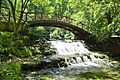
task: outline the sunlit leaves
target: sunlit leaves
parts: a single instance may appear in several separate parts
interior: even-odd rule
[[[78,7],[82,9],[80,10],[79,11],[76,16],[79,16],[80,14],[80,17],[77,17],[81,20],[78,20],[85,24],[85,26],[83,28],[88,31],[94,35],[100,40],[104,40],[112,35],[119,29],[120,29],[118,26],[119,24],[118,25],[119,20],[117,19],[119,19],[119,15],[118,15],[120,12],[119,2],[111,1],[113,0],[109,1],[104,1],[106,0],[98,1],[94,1],[94,2],[91,0],[87,0],[89,1],[83,0],[85,1],[80,1],[82,2],[78,3],[84,6],[80,6]]]
[[[78,24],[78,25],[82,23],[82,25],[84,24],[84,26],[82,26],[77,26],[86,30],[97,37],[98,39],[103,40],[109,37],[114,34],[114,32],[118,31],[119,29],[120,7],[119,1],[109,0],[79,0],[75,1],[77,0],[43,0],[45,1],[41,0],[33,0],[33,1],[38,3],[38,2],[40,3],[36,5],[41,5],[42,9],[39,10],[44,10],[43,12],[45,11],[47,13],[51,13],[52,15],[53,17],[53,15],[68,16],[76,20],[76,24]],[[103,39],[101,39],[102,37]],[[104,35],[104,38],[103,37]]]
[[[74,34],[73,34],[70,32],[63,29],[57,28],[53,28],[53,31],[51,31],[50,38],[55,39],[74,39]]]
[[[28,43],[26,42],[28,39],[28,37],[26,36],[17,36],[17,38],[14,34],[13,36],[13,33],[7,32],[1,32],[0,35],[0,52],[5,54],[10,55],[10,54],[15,55],[20,57],[31,56],[32,54],[31,49],[30,51],[29,47],[27,47],[24,45]]]
[[[85,25],[83,26],[77,26],[86,30],[97,37],[98,38],[100,38],[103,34],[109,36],[109,37],[113,35],[115,33],[119,31],[120,31],[120,4],[119,0],[33,0],[31,1],[30,1],[28,6],[27,7],[26,11],[35,11],[43,13],[46,15],[50,16],[48,17],[59,16],[67,16],[76,20],[75,24],[81,25],[81,23]],[[16,9],[17,7],[19,11],[20,10],[19,6],[21,5],[19,4],[17,4]],[[17,0],[18,3],[22,2],[21,1],[21,0]],[[27,0],[22,0],[24,1],[26,1]],[[14,1],[16,0],[12,0]],[[16,15],[18,15],[17,13]]]
[[[4,64],[0,65],[0,79],[3,80],[21,80],[22,79],[20,75],[21,75],[21,64],[17,62],[10,62],[12,63]]]

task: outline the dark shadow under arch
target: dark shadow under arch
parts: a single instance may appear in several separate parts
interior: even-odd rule
[[[47,20],[39,20],[37,21],[28,21],[27,24],[29,27],[34,27],[38,26],[51,27],[49,26],[53,27],[62,28],[71,32],[77,37],[75,38],[81,39],[85,39],[89,38],[91,34],[84,30],[80,28],[69,23],[61,22],[61,21]]]

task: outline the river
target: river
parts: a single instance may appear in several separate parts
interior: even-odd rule
[[[119,74],[120,71],[119,70],[114,72],[113,73],[114,69],[113,67],[119,67],[119,65],[117,61],[114,61],[110,60],[108,56],[104,54],[100,54],[99,52],[95,52],[89,51],[87,46],[84,43],[84,41],[78,40],[59,40],[55,41],[47,41],[51,44],[50,49],[51,49],[57,54],[53,54],[45,57],[45,61],[47,64],[47,62],[51,64],[51,66],[50,67],[46,67],[43,69],[42,69],[35,71],[28,71],[28,73],[23,73],[22,76],[31,79],[35,80],[33,79],[45,78],[45,80],[94,80],[101,78],[100,80],[104,80],[106,77],[106,80],[118,80],[119,76],[119,75],[116,74]],[[116,77],[112,79],[112,77],[108,77],[107,74],[108,71],[113,72],[110,74],[112,74],[118,75]],[[93,76],[94,75],[93,79],[87,76],[88,74]],[[56,61],[59,60],[59,62],[54,63],[52,62],[56,60]],[[95,75],[98,74],[103,75],[100,77]],[[57,65],[57,67],[53,67],[56,65]],[[97,74],[94,74],[95,73]]]

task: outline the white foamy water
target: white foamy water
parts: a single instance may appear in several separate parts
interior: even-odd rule
[[[54,48],[56,48],[55,53],[56,51],[56,54],[52,56],[55,58],[63,58],[65,59],[65,63],[66,63],[69,69],[70,69],[77,68],[75,69],[86,68],[94,67],[98,68],[102,66],[100,65],[102,65],[106,62],[104,60],[99,58],[99,56],[101,56],[100,54],[89,51],[86,47],[83,41],[78,40],[74,41],[73,41],[67,40],[69,41],[51,41],[51,46]]]
[[[56,51],[57,55],[63,56],[67,55],[71,55],[77,53],[81,53],[79,54],[86,53],[90,53],[90,51],[86,48],[85,48],[84,44],[80,41],[75,41],[77,42],[72,41],[74,42],[70,41],[51,41],[52,48],[53,47],[57,49]]]
[[[32,73],[28,74],[27,77],[28,75],[31,79],[34,78],[38,78],[43,77],[43,74],[46,73],[53,77],[54,79],[52,80],[72,80],[70,76],[79,74],[89,72],[95,71],[99,69],[105,69],[112,65],[113,66],[109,61],[109,59],[101,59],[100,57],[105,55],[103,55],[93,52],[89,51],[86,47],[83,41],[78,41],[80,40],[74,41],[68,40],[70,41],[50,41],[51,45],[51,49],[52,47],[55,51],[57,53],[50,56],[51,59],[46,59],[46,62],[52,62],[52,58],[54,60],[58,60],[60,58],[64,59],[64,63],[66,63],[67,67],[65,66],[61,66],[59,65],[59,68],[56,68],[52,67],[45,69],[47,68],[37,71],[38,75],[32,75]],[[56,65],[61,64],[59,63],[54,64]],[[51,64],[52,66],[52,63]]]

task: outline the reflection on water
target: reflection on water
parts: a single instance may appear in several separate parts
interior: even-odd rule
[[[53,67],[45,69],[38,71],[37,70],[37,75],[32,75],[32,74],[31,72],[28,76],[32,78],[38,78],[43,77],[43,73],[44,75],[45,73],[53,77],[54,80],[73,80],[71,79],[70,78],[71,75],[75,75],[83,73],[91,72],[101,69],[108,69],[113,66],[113,65],[108,58],[103,58],[101,59],[102,56],[107,57],[104,55],[89,51],[84,44],[84,42],[82,41],[77,40],[73,41],[72,40],[68,40],[66,41],[50,41],[51,45],[51,48],[54,48],[54,52],[55,50],[56,54],[50,56],[51,62],[52,60],[52,59],[56,60],[60,58],[64,59],[64,63],[67,64],[67,67],[61,66],[60,67],[59,63],[55,65],[59,65],[59,68],[55,68]],[[59,78],[63,77],[62,78],[62,79]]]

